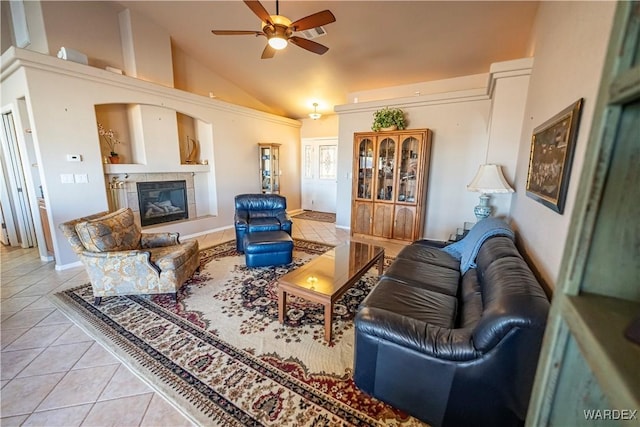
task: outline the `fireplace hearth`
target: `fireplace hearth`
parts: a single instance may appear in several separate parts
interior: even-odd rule
[[[138,182],[137,187],[141,226],[145,226],[181,220],[188,218],[188,208],[186,184],[186,180],[179,180],[177,181],[162,181]]]

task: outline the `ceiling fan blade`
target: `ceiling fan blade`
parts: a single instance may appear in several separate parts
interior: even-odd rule
[[[262,32],[258,31],[248,31],[228,30],[212,30],[211,32],[216,35],[253,35],[257,36],[262,35],[266,35]]]
[[[313,41],[301,37],[293,36],[289,38],[290,42],[302,48],[317,54],[321,55],[327,52],[329,48],[323,45]]]
[[[272,24],[270,15],[264,7],[259,1],[255,0],[244,0],[244,2],[254,13],[256,15],[260,18],[260,20],[267,23]]]
[[[275,49],[268,44],[267,44],[262,54],[261,59],[268,59],[273,58],[276,52],[276,49]]]
[[[300,19],[292,23],[290,26],[294,31],[302,31],[307,29],[314,28],[331,23],[336,21],[335,16],[328,9],[323,11],[319,12]]]

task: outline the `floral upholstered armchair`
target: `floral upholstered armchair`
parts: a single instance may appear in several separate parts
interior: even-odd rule
[[[199,250],[197,241],[179,242],[179,233],[142,233],[135,222],[133,212],[128,207],[111,213],[104,212],[66,222],[59,226],[69,241],[73,249],[85,266],[91,282],[96,305],[100,304],[102,297],[120,295],[173,293],[175,297],[178,290],[199,268]]]

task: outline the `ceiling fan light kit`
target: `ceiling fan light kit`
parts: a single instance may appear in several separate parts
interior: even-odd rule
[[[277,37],[279,36],[274,36],[268,40],[268,44],[273,48],[277,50],[281,50],[285,48],[287,46],[288,42],[285,38]]]
[[[262,29],[268,40],[268,43],[273,49],[280,50],[284,49],[288,44],[288,38],[292,35],[292,31],[290,29],[291,22],[288,18],[278,15],[271,15],[271,24],[264,21]]]
[[[320,27],[336,21],[336,17],[328,10],[318,12],[300,19],[294,22],[279,14],[279,2],[276,0],[276,15],[270,15],[261,3],[256,0],[245,0],[244,2],[262,22],[262,31],[212,30],[212,33],[216,35],[246,35],[265,36],[267,39],[267,45],[262,54],[261,59],[267,59],[272,58],[278,50],[284,49],[290,42],[295,45],[311,52],[321,55],[328,51],[328,47],[303,37],[294,36],[293,33]]]

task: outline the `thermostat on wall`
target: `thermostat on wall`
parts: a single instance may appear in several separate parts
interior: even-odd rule
[[[69,162],[81,162],[82,160],[82,156],[79,154],[67,154],[66,156],[66,160]]]

